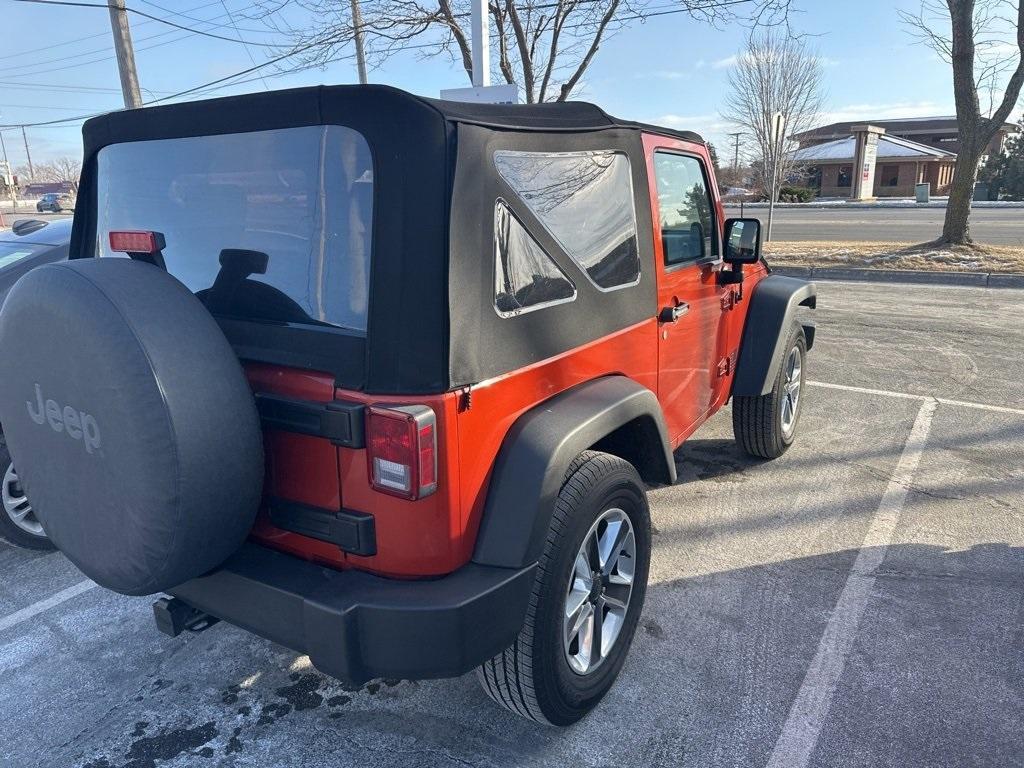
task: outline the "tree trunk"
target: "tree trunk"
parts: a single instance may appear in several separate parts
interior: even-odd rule
[[[942,240],[952,244],[968,244],[972,242],[969,229],[969,218],[981,152],[974,143],[964,142],[958,155],[950,189],[943,227]]]

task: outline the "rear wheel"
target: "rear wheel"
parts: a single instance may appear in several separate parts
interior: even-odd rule
[[[803,328],[795,322],[789,331],[782,361],[771,391],[763,396],[737,396],[733,398],[733,427],[736,440],[747,453],[760,458],[773,459],[782,455],[794,441],[801,411],[806,352],[806,341]]]
[[[558,498],[523,629],[513,645],[478,668],[478,679],[489,696],[508,710],[541,723],[563,726],[575,723],[595,707],[612,686],[626,658],[643,605],[650,559],[650,521],[644,486],[633,465],[617,457],[588,450],[572,463]]]
[[[0,468],[3,472],[0,494],[3,509],[0,515],[0,536],[15,545],[26,548],[40,550],[53,550],[54,546],[47,537],[24,492],[9,454],[4,438],[0,434]]]

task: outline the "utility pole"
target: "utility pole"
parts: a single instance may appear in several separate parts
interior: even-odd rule
[[[10,165],[4,140],[2,131],[0,131],[0,150],[2,150],[4,167],[4,180],[9,192],[13,207],[16,211],[18,207],[18,202],[15,187],[13,181],[13,170]]]
[[[25,126],[23,125],[21,129],[27,160],[30,181],[35,181],[34,169],[29,148]]]
[[[739,164],[739,155],[740,139],[743,134],[740,132],[727,133],[727,135],[733,137],[734,143],[734,159],[733,168],[738,170]]]
[[[473,87],[490,87],[489,27],[489,13],[487,0],[472,0],[471,28],[472,48],[472,63],[473,67],[472,80]]]
[[[124,0],[108,0],[108,6],[119,73],[125,107],[129,109],[135,109],[143,106],[140,92],[132,42]]]
[[[363,23],[359,4],[359,0],[351,0],[352,23],[354,32],[354,38],[359,79],[360,84],[368,84],[365,56],[363,32]]]

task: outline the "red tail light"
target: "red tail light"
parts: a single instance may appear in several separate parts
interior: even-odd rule
[[[144,253],[151,254],[159,252],[165,247],[164,237],[161,233],[149,231],[110,231],[109,236],[110,249],[115,252],[134,253]]]
[[[426,406],[368,407],[366,421],[366,441],[369,473],[371,484],[376,490],[410,499],[417,499],[432,494],[437,488],[436,440],[436,418],[433,410]]]

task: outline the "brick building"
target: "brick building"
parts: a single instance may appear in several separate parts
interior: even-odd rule
[[[865,120],[838,122],[815,128],[792,136],[801,149],[848,137],[852,131],[852,127],[860,123],[869,123],[884,129],[886,135],[901,138],[957,154],[960,150],[958,123],[956,118],[951,116],[885,120]],[[1020,131],[1019,126],[1012,123],[1005,123],[996,134],[987,150],[986,154],[997,153],[1004,148],[1008,137]]]
[[[873,195],[877,197],[913,197],[916,183],[930,182],[932,195],[946,195],[948,191],[956,161],[956,153],[888,134],[878,136],[877,157],[874,176]],[[816,189],[820,197],[850,197],[854,184],[854,160],[856,148],[854,136],[849,134],[844,137],[807,145],[794,152],[794,158],[809,176],[808,185]]]
[[[818,190],[821,197],[849,197],[854,185],[855,127],[866,123],[884,130],[879,137],[872,193],[875,197],[905,197],[914,195],[914,184],[928,182],[934,195],[947,195],[960,146],[956,117],[926,117],[904,119],[837,122],[791,136],[799,144],[794,156],[809,175],[809,184]],[[980,162],[985,163],[989,155],[1004,150],[1008,138],[1018,133],[1021,129],[1013,123],[1005,123],[996,134]]]

